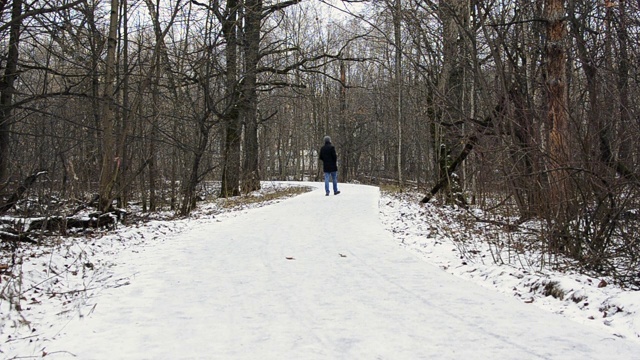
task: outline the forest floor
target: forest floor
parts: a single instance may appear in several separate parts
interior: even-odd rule
[[[459,358],[463,356],[502,358],[601,358],[612,355],[628,360],[640,353],[640,293],[616,287],[610,279],[591,277],[572,270],[570,263],[554,259],[554,268],[542,264],[545,255],[529,251],[516,252],[498,242],[492,229],[469,222],[462,210],[432,205],[419,205],[417,193],[382,194],[374,187],[342,184],[341,195],[325,197],[318,183],[302,183],[314,190],[294,198],[289,184],[265,183],[265,190],[237,200],[205,202],[189,219],[175,219],[168,213],[110,231],[86,233],[76,237],[58,237],[41,246],[25,245],[0,259],[0,264],[16,263],[11,274],[2,275],[0,285],[0,354],[7,358],[218,358],[297,358]]]

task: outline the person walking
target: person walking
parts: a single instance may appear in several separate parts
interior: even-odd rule
[[[324,146],[320,149],[319,158],[323,163],[323,167],[325,184],[325,188],[326,196],[330,196],[330,191],[329,182],[330,178],[332,179],[334,196],[340,194],[337,184],[337,170],[338,172],[337,163],[337,154],[334,146],[331,142],[331,138],[328,136],[324,136]]]

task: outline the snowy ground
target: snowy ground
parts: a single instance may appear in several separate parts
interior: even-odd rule
[[[418,204],[419,194],[409,194],[382,197],[380,205],[381,217],[385,226],[402,246],[445,271],[488,288],[495,289],[519,300],[547,310],[617,337],[630,339],[640,343],[640,291],[630,291],[613,285],[614,281],[608,278],[597,278],[578,273],[572,269],[568,260],[554,259],[556,263],[567,262],[564,271],[551,270],[550,260],[538,252],[517,251],[495,244],[509,241],[497,237],[506,235],[502,229],[500,235],[496,235],[495,226],[463,220],[469,218],[464,211],[427,204]],[[498,259],[501,265],[497,265],[494,259]]]
[[[10,358],[159,359],[263,359],[302,358],[309,359],[526,358],[563,359],[640,358],[638,292],[625,292],[612,286],[598,287],[602,280],[578,275],[531,271],[530,267],[496,266],[482,256],[495,255],[495,249],[483,249],[478,241],[468,242],[473,251],[462,248],[458,238],[466,233],[443,208],[421,206],[396,197],[380,197],[377,188],[342,184],[342,195],[325,197],[321,189],[264,207],[227,212],[206,208],[191,220],[151,221],[139,227],[121,228],[111,235],[66,240],[49,250],[36,249],[22,253],[23,282],[18,284],[3,276],[0,287],[22,294],[22,299],[0,299],[0,357]],[[549,282],[556,282],[565,300],[541,295]]]

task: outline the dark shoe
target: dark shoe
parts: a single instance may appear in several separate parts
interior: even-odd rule
[[[338,191],[333,194],[336,195],[340,194],[340,191]]]
[[[331,193],[326,193],[326,196],[329,196],[330,194]]]

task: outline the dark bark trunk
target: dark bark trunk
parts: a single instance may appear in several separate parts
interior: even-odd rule
[[[403,101],[402,56],[402,7],[401,0],[395,0],[393,15],[394,36],[395,48],[395,69],[396,105],[396,118],[398,142],[397,151],[397,171],[398,183],[401,190],[404,186],[403,177],[403,161],[402,157],[403,143],[402,125],[403,121]]]
[[[117,207],[124,208],[127,206],[128,196],[127,176],[130,175],[131,163],[127,160],[127,142],[130,120],[129,118],[130,114],[129,108],[130,104],[129,99],[129,56],[128,21],[128,2],[124,0],[121,4],[123,17],[123,23],[122,25],[125,30],[123,33],[122,58],[122,65],[125,70],[123,74],[122,91],[122,102],[121,121],[118,128],[116,156],[122,161],[122,170],[116,185],[119,190],[117,193]]]
[[[514,121],[509,123],[512,127],[512,137],[515,148],[511,150],[511,156],[515,169],[515,176],[511,176],[515,199],[518,205],[521,219],[527,219],[540,214],[541,192],[539,177],[539,166],[534,155],[536,147],[533,139],[535,138],[534,121],[529,109],[526,98],[525,90],[520,87],[514,87],[509,94],[509,98],[514,106],[514,113],[515,117]]]
[[[628,25],[625,0],[619,1],[619,23],[617,29],[619,48],[618,77],[618,83],[617,85],[620,98],[619,107],[619,127],[624,133],[629,128],[631,119],[630,110],[629,87],[629,69],[630,71],[628,48]],[[624,162],[625,160],[629,159],[631,150],[629,145],[636,139],[624,139],[621,143],[619,154],[620,161]]]
[[[442,58],[442,68],[438,80],[438,96],[436,100],[438,112],[438,122],[433,129],[435,163],[439,165],[437,177],[441,179],[446,176],[450,154],[459,151],[459,139],[467,137],[462,132],[460,127],[448,127],[441,124],[457,123],[467,118],[463,111],[466,106],[463,100],[465,91],[464,76],[465,51],[463,41],[466,36],[464,28],[468,22],[468,17],[464,9],[468,5],[466,1],[457,0],[453,1],[442,2],[438,14],[442,22],[442,38],[443,43]],[[443,184],[448,200],[456,197],[451,186],[451,181]]]
[[[564,0],[546,0],[545,7],[545,17],[547,26],[546,49],[546,81],[547,103],[548,155],[547,169],[548,173],[548,185],[549,200],[546,218],[550,226],[550,238],[549,245],[552,251],[568,251],[573,257],[580,257],[582,243],[570,234],[570,223],[575,220],[577,205],[573,196],[572,181],[569,171],[570,161],[568,146],[569,138],[568,113],[568,103],[566,91],[566,82],[567,78],[566,69],[567,62],[566,51],[566,44],[565,4]]]
[[[226,131],[225,138],[224,163],[222,171],[221,191],[220,196],[224,198],[238,196],[240,195],[240,167],[241,155],[240,150],[242,129],[239,119],[239,113],[235,109],[226,119]]]
[[[210,127],[204,126],[206,120],[202,120],[203,125],[201,125],[200,132],[198,138],[198,145],[195,151],[191,171],[188,178],[185,183],[183,191],[183,201],[180,212],[184,216],[189,215],[196,205],[196,189],[200,179],[199,171],[200,165],[206,149],[208,142]]]
[[[245,18],[246,18],[244,31],[245,39],[244,55],[245,65],[245,72],[242,86],[243,97],[244,95],[243,115],[245,126],[245,150],[244,157],[242,191],[245,193],[260,189],[260,183],[259,164],[257,102],[258,102],[257,91],[257,67],[259,60],[259,55],[261,35],[261,26],[262,0],[245,0]]]
[[[159,93],[160,71],[160,59],[159,50],[156,53],[155,70],[155,78],[152,89],[152,108],[151,133],[149,141],[149,155],[150,159],[149,168],[149,210],[152,212],[156,211],[157,206],[156,202],[157,198],[156,191],[156,186],[158,175],[156,164],[156,145],[158,134],[158,130],[160,114],[158,109],[159,105]]]
[[[229,0],[227,3],[227,16],[223,19],[222,29],[223,35],[227,43],[226,52],[226,87],[227,95],[226,108],[223,112],[223,120],[225,124],[224,149],[223,156],[223,164],[220,196],[224,198],[240,195],[240,156],[242,127],[240,121],[239,105],[241,94],[237,80],[238,71],[237,68],[237,52],[238,48],[237,33],[237,15],[240,4],[237,0]]]
[[[102,101],[101,127],[102,133],[102,152],[103,150],[99,192],[100,195],[99,210],[107,213],[112,207],[112,202],[114,198],[113,190],[117,180],[119,167],[122,162],[116,158],[116,146],[114,137],[115,121],[115,99],[114,94],[115,88],[117,33],[119,23],[118,18],[119,0],[111,0],[110,19],[108,42],[105,70],[105,77],[104,81],[105,85]]]
[[[22,13],[22,0],[14,0],[11,13],[12,23],[10,27],[8,50],[5,70],[0,79],[0,184],[4,183],[8,177],[9,159],[9,147],[12,109],[13,103],[14,84],[17,77],[17,68],[19,56],[19,42],[20,30],[22,23],[18,20]]]
[[[547,115],[549,133],[550,181],[550,193],[552,200],[552,206],[557,207],[553,213],[565,213],[565,209],[560,209],[567,205],[569,186],[567,174],[562,170],[568,166],[568,158],[567,139],[568,135],[566,89],[566,80],[565,27],[565,13],[563,0],[546,0],[547,38],[546,50],[547,58],[547,66],[546,77],[548,110]]]
[[[338,154],[340,166],[339,170],[342,182],[347,182],[350,180],[351,169],[349,148],[351,139],[345,135],[349,133],[347,125],[348,118],[347,113],[347,82],[345,61],[341,60],[340,63],[340,93],[339,97],[340,111],[339,115],[340,123],[339,129],[342,136],[339,141],[339,149]]]
[[[203,155],[196,153],[193,162],[191,171],[183,192],[183,197],[184,195],[182,206],[180,211],[181,215],[185,216],[189,215],[191,211],[195,208],[196,204],[196,189],[198,182],[198,174],[199,166],[202,156]]]

